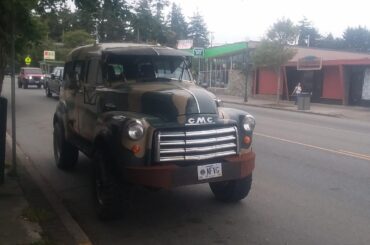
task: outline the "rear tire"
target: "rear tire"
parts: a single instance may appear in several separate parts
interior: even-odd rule
[[[217,182],[213,182],[209,183],[211,189],[216,199],[217,199],[224,202],[237,202],[245,198],[248,194],[251,188],[252,180],[252,175],[250,175],[246,177],[241,179],[225,181]]]
[[[76,164],[78,160],[79,150],[65,139],[63,126],[58,123],[57,122],[54,126],[53,140],[54,152],[54,156],[57,167],[64,170],[69,170],[73,168]]]
[[[18,84],[18,88],[22,88],[22,85],[19,81]]]
[[[23,81],[22,86],[23,84],[23,89],[27,89],[28,87],[28,85],[26,81]]]
[[[112,170],[109,169],[108,165],[111,161],[107,158],[109,158],[102,150],[98,150],[94,155],[93,166],[93,180],[94,200],[98,217],[100,220],[105,221],[119,219],[122,217],[123,209],[123,201],[122,194],[119,183],[116,177],[112,174]]]
[[[41,88],[41,84],[38,84],[37,87],[39,90]]]

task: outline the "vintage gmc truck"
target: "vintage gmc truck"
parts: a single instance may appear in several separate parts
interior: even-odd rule
[[[212,93],[196,85],[189,68],[191,54],[182,51],[155,45],[127,43],[104,43],[80,47],[73,50],[67,57],[64,69],[63,85],[53,121],[54,130],[53,134],[54,154],[57,166],[62,169],[71,169],[77,164],[79,151],[93,159],[95,200],[98,216],[103,219],[113,218],[119,216],[124,195],[120,187],[126,183],[137,184],[153,188],[168,188],[191,184],[208,183],[217,200],[229,202],[239,201],[247,196],[251,188],[252,174],[255,164],[255,155],[251,147],[255,122],[254,117],[244,111],[225,107]]]

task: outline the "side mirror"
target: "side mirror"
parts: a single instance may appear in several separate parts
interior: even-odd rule
[[[223,107],[223,103],[221,99],[217,98],[216,97],[215,102],[218,108],[219,107]]]

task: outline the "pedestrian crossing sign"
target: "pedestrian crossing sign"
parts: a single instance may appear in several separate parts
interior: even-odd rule
[[[26,65],[30,65],[32,60],[31,59],[30,55],[29,57],[28,55],[25,59],[25,63]]]

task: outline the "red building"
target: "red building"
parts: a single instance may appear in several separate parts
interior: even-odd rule
[[[281,67],[282,71],[281,74],[282,88],[280,89],[282,99],[292,99],[290,95],[298,82],[301,82],[304,92],[312,93],[311,101],[321,103],[331,103],[349,105],[357,105],[370,106],[370,54],[328,50],[311,48],[294,47],[296,54],[288,63]],[[272,70],[266,69],[258,69],[255,74],[253,85],[253,93],[257,96],[272,96],[276,95],[277,87],[277,76]]]

